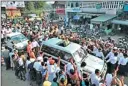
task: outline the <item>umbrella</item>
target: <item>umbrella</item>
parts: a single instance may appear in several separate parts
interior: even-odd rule
[[[75,20],[79,20],[81,18],[77,15],[72,18]]]

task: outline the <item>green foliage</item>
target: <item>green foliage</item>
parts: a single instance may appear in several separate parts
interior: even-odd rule
[[[25,1],[25,6],[24,13],[36,13],[38,15],[43,12],[43,9],[46,4],[45,5],[45,1]]]
[[[44,7],[45,3],[44,1],[36,1],[35,4],[36,9],[39,9]]]
[[[28,1],[27,4],[27,9],[30,10],[34,10],[35,9],[34,4],[34,2],[30,1]]]

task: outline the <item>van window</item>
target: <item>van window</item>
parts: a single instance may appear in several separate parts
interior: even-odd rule
[[[68,53],[65,53],[64,60],[68,61],[71,57],[72,59],[72,55]]]
[[[72,55],[68,53],[61,50],[50,47],[49,47],[45,45],[43,45],[41,50],[44,52],[45,52],[54,56],[59,57],[60,55],[61,59],[68,61],[66,60],[69,60],[72,56]]]
[[[47,45],[43,45],[41,51],[42,49],[42,51],[55,56],[58,55],[54,52],[57,52],[54,48],[46,46]]]

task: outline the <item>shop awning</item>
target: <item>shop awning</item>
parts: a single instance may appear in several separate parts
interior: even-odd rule
[[[112,23],[114,24],[127,25],[128,25],[128,20],[113,20]]]
[[[104,14],[106,15],[102,15],[93,19],[91,19],[91,23],[103,23],[115,18],[116,16],[117,15],[112,15]]]

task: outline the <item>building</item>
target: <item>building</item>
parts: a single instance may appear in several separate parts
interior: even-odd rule
[[[59,17],[59,20],[64,20],[65,12],[65,7],[66,1],[55,1],[54,5],[53,3],[53,8],[54,8],[56,13]]]
[[[87,20],[88,18],[90,21],[90,23],[94,24],[98,24],[100,26],[104,25],[107,26],[111,24],[113,24],[113,25],[110,26],[114,27],[114,25],[115,23],[116,25],[115,19],[117,19],[118,15],[119,15],[123,12],[124,4],[128,1],[126,0],[81,0],[77,1],[75,0],[71,0],[73,1],[68,1],[67,0],[65,9],[66,13],[66,17],[69,19],[70,18],[74,18],[75,15],[76,17],[76,15],[83,18]],[[118,26],[119,28],[119,25]]]
[[[5,1],[2,1],[1,4],[3,6],[1,6],[3,10],[2,13],[6,14],[8,16],[6,17],[12,18],[21,16],[21,9],[25,7],[24,1],[20,1],[16,2],[17,1],[7,1],[9,2]]]

